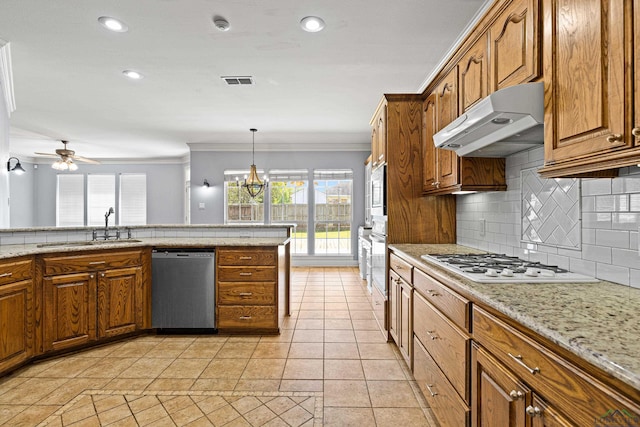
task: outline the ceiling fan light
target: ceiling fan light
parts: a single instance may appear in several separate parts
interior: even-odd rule
[[[52,164],[52,167],[53,169],[63,171],[68,169],[68,167],[67,163],[61,160],[58,160]]]
[[[68,170],[71,171],[76,171],[78,168],[78,166],[74,163],[70,161],[68,161]]]

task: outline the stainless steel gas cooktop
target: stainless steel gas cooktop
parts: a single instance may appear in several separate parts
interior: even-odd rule
[[[555,266],[542,264],[538,262],[526,261],[516,257],[509,256],[502,254],[484,253],[482,254],[435,254],[421,255],[422,258],[475,282],[482,283],[556,283],[579,282],[598,282],[596,278],[570,272],[565,269]]]

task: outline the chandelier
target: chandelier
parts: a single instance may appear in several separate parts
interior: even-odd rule
[[[267,183],[263,183],[258,176],[255,164],[255,133],[258,129],[252,128],[250,130],[252,133],[252,163],[250,167],[250,172],[248,177],[247,177],[242,185],[246,190],[251,197],[251,198],[255,198],[259,196],[263,191]]]

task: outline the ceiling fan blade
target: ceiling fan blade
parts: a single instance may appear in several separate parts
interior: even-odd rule
[[[73,156],[69,156],[74,160],[75,160],[87,163],[94,164],[100,164],[100,162],[92,159],[86,158],[81,156],[71,155]]]
[[[51,153],[49,153],[36,152],[33,154],[40,155],[51,157],[61,157],[57,154]]]

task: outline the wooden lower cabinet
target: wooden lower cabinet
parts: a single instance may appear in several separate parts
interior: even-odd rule
[[[129,333],[149,327],[150,313],[148,309],[149,304],[150,274],[145,274],[145,267],[142,260],[147,258],[147,264],[151,259],[140,250],[124,251],[46,255],[40,259],[44,276],[42,280],[43,292],[42,343],[44,352],[60,350],[80,346],[101,339]]]
[[[216,322],[218,330],[224,332],[279,333],[278,261],[278,247],[222,247],[216,250],[217,261],[216,266]]]
[[[34,315],[33,298],[34,286],[32,278],[33,266],[33,259],[25,259],[5,261],[0,263],[0,373],[19,365],[30,358],[33,354],[34,338]]]
[[[97,291],[98,338],[108,337],[133,332],[137,329],[143,318],[142,307],[135,303],[143,298],[142,267],[133,267],[124,269],[110,270],[99,272]]]
[[[411,367],[412,363],[413,317],[413,286],[401,277],[394,271],[390,269],[389,282],[390,293],[388,302],[389,306],[389,332],[409,367]]]
[[[43,333],[44,351],[54,351],[85,344],[96,339],[96,288],[97,284],[95,273],[80,273],[48,277],[43,280],[44,298],[44,328]]]

